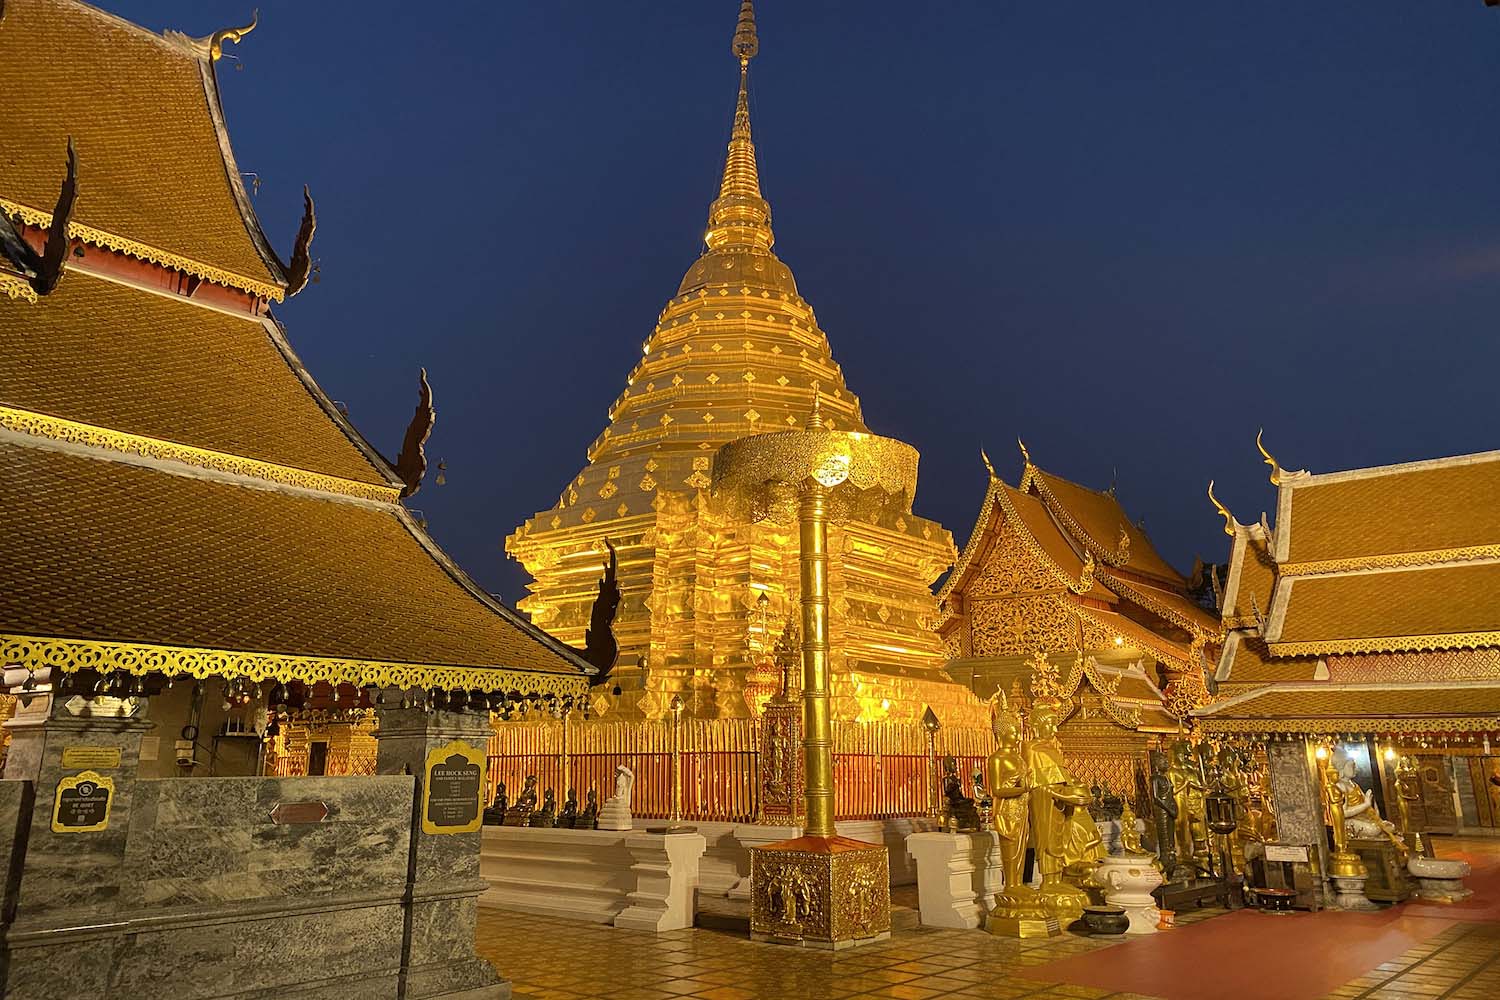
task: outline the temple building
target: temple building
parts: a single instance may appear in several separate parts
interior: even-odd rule
[[[8,0],[0,24],[0,150],[0,247],[0,503],[5,543],[0,549],[0,660],[24,691],[149,696],[158,728],[142,748],[141,776],[258,773],[261,741],[286,713],[322,706],[341,724],[368,708],[371,686],[479,699],[580,696],[591,669],[572,651],[490,597],[441,551],[402,502],[421,482],[420,440],[393,466],[348,423],[303,367],[270,307],[308,282],[312,199],[290,263],[280,260],[257,220],[231,151],[215,79],[215,60],[253,25],[201,39],[157,34],[72,0]],[[45,720],[48,698],[37,696],[7,728],[19,740],[31,714]],[[342,768],[374,770],[373,740],[362,767],[350,764],[345,725]],[[419,439],[431,427],[430,397],[413,423]]]
[[[1131,788],[1153,734],[1177,733],[1181,709],[1162,690],[1200,691],[1203,659],[1223,639],[1219,621],[1190,594],[1188,581],[1161,557],[1140,525],[1131,521],[1112,491],[1098,492],[1035,466],[1023,446],[1024,464],[1017,487],[1006,483],[989,465],[989,483],[974,527],[953,571],[939,590],[940,616],[935,626],[950,654],[948,673],[983,697],[1030,683],[1035,656],[1043,654],[1063,673],[1066,693],[1081,690],[1080,709],[1059,731],[1070,762],[1080,772]]]
[[[829,429],[866,431],[865,414],[832,355],[829,340],[787,266],[775,253],[770,204],[762,197],[748,101],[747,66],[758,45],[750,3],[744,2],[736,35],[739,87],[721,185],[709,208],[702,255],[692,263],[642,345],[642,355],[610,409],[610,423],[588,448],[588,463],[563,489],[555,505],[526,520],[505,543],[534,579],[520,607],[539,625],[568,644],[582,647],[608,542],[617,549],[622,600],[614,626],[621,653],[612,688],[597,696],[597,711],[659,720],[676,693],[699,718],[746,718],[751,712],[745,691],[747,670],[768,654],[797,605],[797,544],[795,530],[725,517],[711,501],[712,459],[717,447],[746,435],[804,427],[816,403]],[[918,515],[897,512],[833,529],[831,572],[833,703],[837,720],[914,722],[932,705],[948,724],[987,727],[985,707],[944,674],[945,649],[932,628],[937,612],[930,587],[952,563],[955,551],[949,531]],[[760,595],[768,596],[769,615],[761,615]]]
[[[1452,832],[1460,828],[1500,828],[1500,582],[1500,452],[1485,453],[1325,474],[1285,471],[1266,453],[1278,491],[1275,518],[1242,525],[1220,504],[1232,548],[1223,594],[1223,621],[1228,633],[1214,676],[1216,700],[1193,713],[1206,734],[1278,740],[1335,737],[1366,776],[1380,775],[1386,803],[1393,803],[1391,760],[1415,755],[1421,777],[1420,824],[1432,832]]]

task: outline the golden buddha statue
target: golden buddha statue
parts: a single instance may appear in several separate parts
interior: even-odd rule
[[[1237,827],[1234,833],[1229,839],[1231,865],[1236,872],[1244,873],[1246,869],[1245,849],[1248,844],[1262,841],[1255,822],[1256,818],[1252,810],[1249,780],[1244,770],[1240,752],[1231,747],[1225,746],[1220,749],[1217,757],[1220,774],[1220,781],[1225,791],[1232,796],[1236,804]]]
[[[1063,923],[1079,919],[1089,898],[1082,890],[1062,878],[1067,867],[1097,860],[1099,839],[1086,810],[1092,799],[1088,789],[1073,778],[1067,768],[1057,733],[1064,705],[1055,668],[1041,652],[1032,660],[1034,701],[1030,712],[1031,739],[1024,744],[1024,754],[1030,777],[1030,820],[1037,867],[1041,877],[1040,893],[1047,911]],[[1089,832],[1082,830],[1085,821]]]
[[[1120,818],[1120,840],[1123,853],[1129,855],[1144,855],[1148,853],[1144,850],[1140,833],[1136,828],[1138,819],[1128,798],[1125,798]]]
[[[1394,775],[1394,782],[1397,792],[1396,801],[1397,809],[1403,841],[1411,840],[1415,843],[1420,843],[1420,833],[1412,829],[1411,820],[1411,806],[1421,799],[1421,781],[1414,757],[1402,753],[1397,759]]]
[[[1177,811],[1174,820],[1175,843],[1179,863],[1187,863],[1189,858],[1201,868],[1208,868],[1208,846],[1206,821],[1205,786],[1197,765],[1192,744],[1187,739],[1178,739],[1170,747],[1168,774]]]
[[[985,763],[985,786],[992,799],[991,823],[999,838],[1004,885],[985,926],[993,933],[1020,936],[1042,935],[1049,932],[1045,925],[1047,915],[1040,896],[1026,881],[1025,861],[1029,832],[1029,797],[1031,782],[1022,736],[1023,720],[1002,691],[997,693],[993,706],[992,727],[997,746]]]
[[[1341,785],[1342,777],[1329,752],[1324,748],[1319,748],[1319,779],[1333,844],[1333,851],[1330,856],[1329,875],[1336,877],[1364,877],[1369,873],[1359,856],[1349,850],[1345,808],[1345,795]]]

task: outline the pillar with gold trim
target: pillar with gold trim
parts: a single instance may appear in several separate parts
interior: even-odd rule
[[[803,836],[751,850],[752,936],[759,939],[836,949],[889,937],[890,924],[888,849],[837,835],[834,824],[835,797],[829,696],[828,525],[893,509],[909,510],[916,480],[918,452],[902,442],[865,433],[833,431],[823,425],[816,402],[805,430],[767,433],[743,438],[719,449],[714,462],[714,502],[740,516],[799,525],[806,823]]]

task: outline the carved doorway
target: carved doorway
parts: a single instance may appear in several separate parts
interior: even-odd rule
[[[1448,757],[1440,755],[1422,755],[1417,758],[1419,775],[1421,780],[1421,801],[1427,830],[1436,833],[1457,833],[1458,819],[1454,803],[1454,789]]]

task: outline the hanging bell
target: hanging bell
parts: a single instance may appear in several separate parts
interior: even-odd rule
[[[455,689],[448,694],[448,710],[456,712],[463,712],[467,707],[469,698],[468,693],[462,689]]]
[[[447,481],[446,476],[446,461],[440,460],[437,465],[437,473],[435,479],[435,485],[440,486],[445,485]]]

